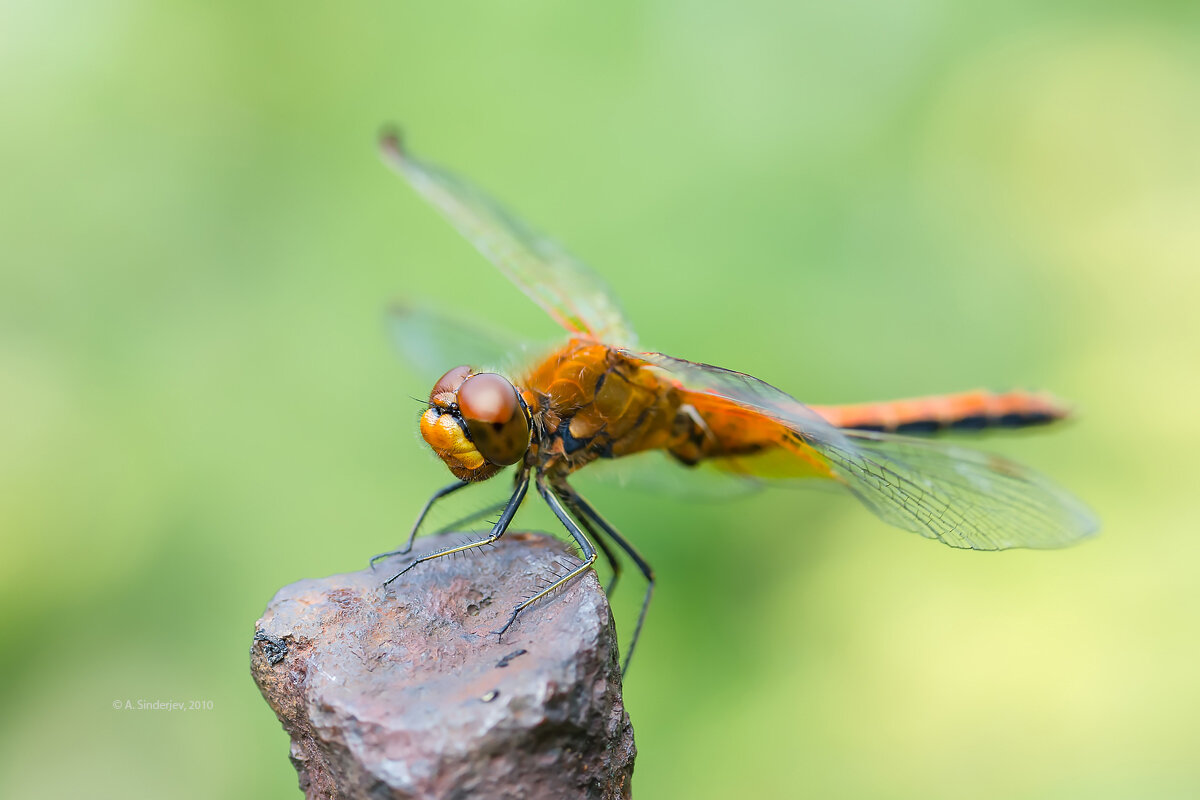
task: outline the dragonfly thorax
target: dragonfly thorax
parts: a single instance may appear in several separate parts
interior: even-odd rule
[[[531,429],[529,412],[516,389],[509,380],[495,373],[475,372],[468,365],[450,369],[435,384],[429,396],[429,408],[421,415],[420,428],[422,436],[455,476],[464,481],[480,481],[492,477],[504,467],[520,461],[531,446]]]

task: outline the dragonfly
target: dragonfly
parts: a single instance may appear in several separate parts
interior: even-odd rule
[[[507,501],[484,511],[500,513],[486,536],[418,556],[385,582],[387,586],[424,562],[493,544],[503,537],[532,484],[582,554],[569,569],[515,607],[498,633],[502,636],[528,607],[589,571],[601,552],[611,568],[610,593],[622,569],[618,551],[635,563],[647,585],[622,668],[627,673],[654,592],[655,572],[638,550],[571,485],[571,476],[591,464],[658,451],[685,468],[714,467],[741,480],[822,482],[847,490],[883,521],[955,548],[989,551],[1013,548],[1060,548],[1086,538],[1098,529],[1097,519],[1081,501],[1040,474],[1005,458],[934,438],[934,434],[1031,427],[1065,419],[1070,409],[1045,393],[979,391],[859,405],[809,406],[752,375],[637,348],[635,333],[603,279],[551,240],[537,233],[470,182],[411,154],[394,131],[381,137],[383,158],[474,247],[566,331],[566,341],[522,368],[505,374],[468,364],[452,365],[434,384],[419,418],[420,434],[457,480],[434,493],[418,514],[403,547],[373,557],[370,562],[408,553],[431,508],[440,500],[514,467],[513,490]],[[422,333],[412,323],[417,314],[401,311],[399,336],[410,351],[451,336],[471,336],[444,324],[442,333]]]

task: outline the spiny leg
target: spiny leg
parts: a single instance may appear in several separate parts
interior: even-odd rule
[[[653,570],[633,546],[599,515],[591,505],[569,485],[564,480],[558,488],[564,499],[585,525],[589,520],[593,522],[627,554],[631,557],[647,581],[647,588],[634,631],[627,649],[622,672],[623,676],[627,673],[633,652],[640,635],[654,589],[655,581]],[[593,527],[587,525],[588,529],[595,535]],[[598,536],[597,542],[604,541]]]
[[[612,574],[605,588],[606,596],[611,597],[622,573],[622,563],[605,540],[592,525],[588,519],[576,514],[575,519],[583,528],[604,557],[611,568]]]
[[[579,565],[537,593],[518,605],[513,611],[508,620],[496,634],[502,636],[515,621],[520,612],[541,598],[559,588],[591,568],[597,557],[596,551],[585,534],[564,508],[557,495],[558,488],[550,489],[546,486],[540,473],[536,480],[538,492],[549,506],[555,515],[568,531],[579,547],[584,557]]]
[[[402,555],[410,552],[417,532],[432,507],[438,500],[472,484],[462,481],[456,481],[455,483],[444,487],[435,492],[425,503],[411,529],[406,543],[402,548],[378,554],[371,557],[369,564],[373,570],[377,561],[396,555]]]
[[[385,587],[419,564],[439,557],[465,551],[494,543],[504,534],[526,494],[529,481],[529,468],[522,468],[518,475],[516,489],[506,504],[500,517],[494,525],[490,535],[485,539],[439,550],[420,557],[416,559],[399,572],[383,583]]]
[[[612,570],[612,574],[605,588],[606,595],[611,597],[621,575],[622,571],[622,564],[603,538],[599,535],[588,519],[577,515],[578,521],[590,536],[603,555]]]
[[[501,500],[465,515],[436,529],[432,535],[437,535],[458,529],[462,526],[485,518],[505,508],[508,500]],[[513,489],[516,490],[521,478],[519,469],[514,475]]]
[[[502,510],[507,504],[507,500],[502,500],[463,516],[436,529],[432,535],[436,535],[456,530],[467,524],[483,519],[493,514]]]

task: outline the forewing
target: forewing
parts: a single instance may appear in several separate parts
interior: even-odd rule
[[[534,232],[471,183],[431,164],[419,160],[401,146],[398,135],[386,135],[381,144],[387,161],[469,241],[510,280],[546,311],[553,319],[572,334],[589,336],[608,343],[631,346],[635,340],[633,332],[607,286],[598,275],[564,251],[558,244]]]
[[[694,391],[704,391],[733,401],[785,423],[807,441],[844,441],[844,434],[799,401],[781,390],[751,375],[707,364],[682,359],[655,352],[637,352],[623,348],[619,352],[627,357],[666,371],[685,388]]]
[[[837,429],[788,394],[750,375],[658,354],[625,352],[629,356],[667,371],[689,390],[710,392],[762,413],[783,424],[796,439],[791,445],[811,448],[827,461],[834,475],[869,508],[886,522],[957,548],[993,550],[1012,548],[1050,548],[1066,546],[1097,531],[1098,521],[1079,500],[1038,473],[1001,457],[957,445],[900,436]],[[753,465],[753,458],[739,463]]]

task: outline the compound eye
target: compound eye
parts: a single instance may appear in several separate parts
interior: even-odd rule
[[[430,404],[449,405],[453,400],[453,396],[471,372],[471,367],[464,365],[453,368],[445,373],[435,384],[430,394]]]
[[[478,451],[488,462],[498,465],[509,465],[521,460],[529,446],[530,438],[529,422],[521,405],[515,387],[505,378],[495,373],[481,373],[469,377],[459,387],[457,400],[460,411]]]
[[[465,379],[458,388],[458,404],[464,419],[482,422],[504,424],[520,411],[515,387],[504,377],[494,373],[481,373]]]

